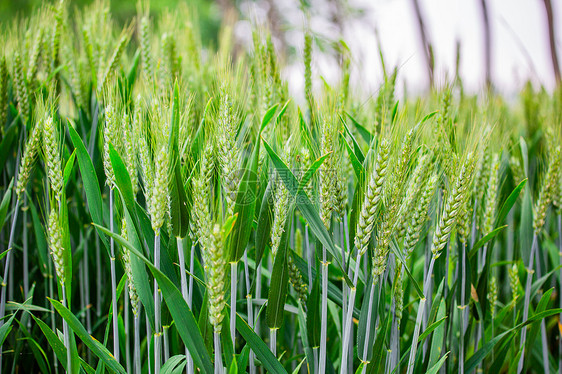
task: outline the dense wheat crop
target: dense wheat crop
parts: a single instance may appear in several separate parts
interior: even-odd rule
[[[338,86],[314,85],[315,38],[305,30],[302,57],[305,84],[304,101],[292,100],[269,32],[256,27],[251,49],[234,53],[232,29],[224,25],[217,49],[202,47],[195,17],[185,6],[155,20],[145,8],[122,30],[113,22],[106,2],[97,2],[89,8],[71,13],[64,3],[49,4],[3,30],[0,60],[0,245],[2,279],[0,309],[0,371],[19,373],[238,373],[393,373],[552,372],[562,370],[561,308],[562,90],[550,93],[528,86],[509,104],[491,90],[474,97],[464,92],[460,78],[421,97],[395,97],[396,70],[384,72],[384,81],[374,97],[364,95],[348,81],[352,56],[342,52],[342,77]]]

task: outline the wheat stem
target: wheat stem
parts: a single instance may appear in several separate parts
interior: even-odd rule
[[[223,374],[224,369],[223,368],[221,351],[220,336],[220,332],[215,331],[214,334],[214,352],[215,356],[214,371],[215,374]]]
[[[141,367],[140,342],[140,313],[134,316],[134,374],[141,374],[142,366]]]
[[[348,302],[347,310],[347,314],[345,319],[345,323],[344,334],[342,342],[342,347],[346,347],[350,345],[350,338],[353,331],[352,325],[351,325],[353,313],[356,294],[357,288],[356,290],[358,278],[361,259],[361,253],[357,251],[357,255],[355,263],[355,269],[353,281],[353,287],[351,287]],[[350,350],[344,348],[342,351],[341,370],[342,374],[347,374],[349,368],[347,364],[349,355],[353,359],[352,355],[350,355]]]
[[[23,241],[23,249],[22,247],[23,255],[23,274],[24,294],[24,298],[27,299],[29,291],[29,269],[28,250],[28,246],[27,223],[27,195],[24,196],[23,220],[22,231]]]
[[[250,274],[248,265],[248,261],[247,250],[243,254],[244,267],[246,284],[246,290],[247,296],[246,294],[247,303],[248,325],[253,326],[254,324],[253,307],[251,289]],[[255,357],[255,353],[251,350],[249,354],[249,366],[250,374],[256,374]]]
[[[278,356],[276,355],[277,337],[277,329],[275,328],[271,328],[270,331],[270,349],[274,356]]]
[[[13,244],[14,243],[15,227],[19,210],[19,200],[17,200],[15,206],[14,213],[10,230],[10,236],[9,236],[6,259],[2,287],[0,303],[0,328],[4,323],[5,310],[6,298],[6,287],[7,285],[6,280],[8,276],[12,254]],[[0,359],[2,356],[1,351],[0,353]]]
[[[530,299],[532,280],[534,272],[534,259],[538,244],[538,238],[535,232],[533,239],[529,261],[529,266],[527,269],[527,276],[525,290],[524,309],[522,322],[526,322],[528,318]],[[523,369],[524,360],[525,356],[525,347],[527,328],[525,327],[521,330],[520,349],[521,355],[518,363],[517,374],[521,373]]]
[[[156,279],[154,279],[154,293],[155,315],[154,342],[154,373],[157,374],[160,372],[161,358],[161,350],[160,346],[161,332],[161,312],[160,297],[158,288],[158,284]],[[155,232],[154,245],[154,265],[157,270],[160,270],[160,231],[159,229]]]
[[[231,274],[231,286],[230,284],[231,292],[231,297],[230,320],[230,335],[233,347],[235,353],[236,347],[236,342],[235,338],[236,334],[236,310],[237,288],[237,268],[238,262],[230,262]]]
[[[118,312],[117,301],[116,269],[115,268],[115,244],[112,236],[110,239],[110,253],[111,289],[112,291],[113,319],[114,356],[117,362],[119,362],[120,353],[119,348]],[[114,233],[114,216],[113,207],[114,193],[113,188],[110,187],[109,199],[110,209],[110,231]]]
[[[189,297],[187,279],[186,271],[185,266],[185,258],[183,248],[184,238],[176,238],[177,249],[178,253],[178,260],[180,267],[181,290],[182,296],[187,303],[191,310],[191,306],[189,301]],[[185,350],[185,354],[187,362],[192,364],[192,358],[186,346]],[[189,365],[186,365],[186,369],[189,374]]]
[[[327,308],[328,294],[327,296],[328,288],[328,266],[326,248],[323,246],[322,275],[322,284],[321,317],[321,325],[320,346],[319,369],[319,374],[325,374],[326,370],[326,354],[327,332]]]
[[[407,374],[412,374],[414,369],[415,360],[418,346],[418,342],[420,331],[422,321],[425,310],[426,299],[425,295],[429,293],[430,279],[432,275],[436,257],[434,254],[431,258],[429,266],[424,284],[424,294],[419,303],[418,309],[412,342],[412,346],[410,352],[407,371]]]
[[[64,340],[64,344],[66,348],[67,357],[67,372],[72,372],[72,351],[70,345],[70,333],[69,328],[67,322],[63,318],[63,328]],[[62,302],[63,306],[68,308],[66,295],[65,284],[61,284],[62,294]]]
[[[460,245],[462,246],[461,251],[461,291],[459,311],[460,332],[459,337],[459,373],[464,373],[464,344],[465,322],[465,310],[466,306],[465,302],[466,272],[466,243],[464,242]]]
[[[562,211],[559,210],[557,220],[558,231],[559,247],[559,264],[562,264]],[[559,373],[562,373],[562,344],[559,344],[559,358],[558,362],[559,366]],[[562,267],[559,272],[559,276],[560,288],[562,291]],[[562,310],[562,297],[559,297],[559,306]],[[559,321],[562,321],[562,312],[559,316]]]

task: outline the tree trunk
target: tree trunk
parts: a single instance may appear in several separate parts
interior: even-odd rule
[[[548,33],[550,49],[551,58],[555,77],[557,86],[561,84],[561,76],[559,63],[556,48],[556,44],[554,26],[554,18],[552,4],[551,0],[543,0],[547,17]]]
[[[422,45],[424,51],[424,55],[426,62],[429,84],[431,90],[434,86],[434,59],[433,48],[429,40],[426,32],[424,20],[421,11],[418,0],[411,0],[413,5],[419,29],[419,33]]]

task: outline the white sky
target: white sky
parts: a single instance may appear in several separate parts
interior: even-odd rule
[[[352,51],[353,61],[352,80],[363,87],[367,92],[374,92],[380,85],[382,74],[374,30],[378,30],[387,67],[399,66],[399,82],[396,87],[400,93],[405,81],[409,92],[419,92],[427,86],[427,75],[411,0],[348,0],[351,7],[365,9],[360,21],[353,18],[347,20],[344,29],[344,38]],[[495,86],[506,95],[513,95],[529,77],[549,89],[555,85],[548,45],[546,18],[542,0],[488,0],[492,34],[492,78]],[[480,0],[419,0],[424,15],[428,34],[434,46],[436,69],[436,83],[444,82],[446,76],[452,77],[455,70],[455,49],[456,39],[461,41],[461,76],[467,89],[472,92],[481,90],[484,80],[484,59]],[[290,43],[294,43],[298,51],[302,53],[302,33],[304,16],[295,10],[295,0],[277,2],[276,6],[292,23],[287,35]],[[334,38],[334,32],[324,20],[331,10],[313,6],[318,1],[310,0],[317,15],[312,14],[311,27],[314,33]],[[334,60],[317,57],[313,62],[313,73],[323,76],[328,82],[338,82],[339,73]],[[290,66],[284,74],[289,77],[291,91],[298,97],[302,95],[303,77],[302,55],[299,60]],[[562,6],[558,0],[553,0],[554,15],[559,27],[555,30],[559,58],[562,59]]]

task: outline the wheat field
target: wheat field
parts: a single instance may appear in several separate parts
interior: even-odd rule
[[[419,96],[396,97],[397,68],[384,72],[384,80],[374,96],[366,96],[350,82],[351,55],[342,42],[340,81],[331,86],[315,74],[316,42],[309,30],[304,31],[304,50],[297,52],[304,69],[304,100],[293,99],[282,73],[285,62],[279,58],[268,29],[255,26],[250,50],[235,49],[232,27],[224,23],[216,48],[203,46],[196,16],[186,5],[154,18],[146,5],[122,28],[112,19],[108,2],[99,1],[79,11],[62,2],[47,4],[4,28],[0,58],[0,273],[0,372],[10,373],[320,373],[546,373],[562,371],[562,297],[562,218],[562,88],[550,93],[529,83],[510,102],[491,89],[475,95],[465,92],[460,77]]]

